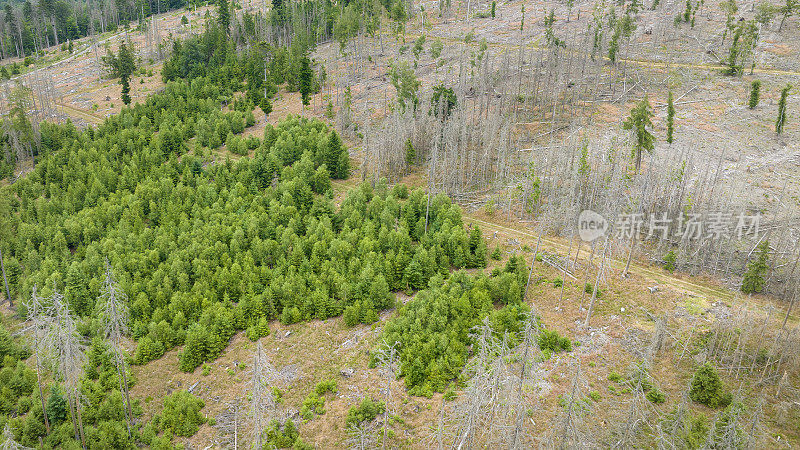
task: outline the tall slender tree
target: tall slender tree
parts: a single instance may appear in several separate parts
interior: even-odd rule
[[[791,84],[787,84],[781,92],[781,96],[778,105],[778,115],[776,121],[776,133],[781,134],[783,131],[785,125],[787,114],[786,115],[787,102],[788,94],[792,87]]]
[[[299,81],[299,89],[301,94],[302,104],[306,106],[310,105],[310,96],[313,90],[313,80],[314,76],[310,61],[307,56],[302,56],[298,79]]]
[[[50,334],[49,341],[55,354],[56,365],[66,388],[71,416],[76,440],[80,441],[83,447],[86,448],[86,442],[82,417],[81,398],[82,400],[81,385],[86,358],[80,335],[77,329],[77,325],[62,295],[54,288],[50,301]]]
[[[647,96],[645,96],[631,111],[630,115],[623,124],[623,129],[633,131],[635,140],[634,146],[632,150],[632,155],[635,159],[636,172],[640,170],[642,154],[644,151],[653,152],[654,146],[655,138],[651,131],[653,125],[651,119],[654,115]]]
[[[217,0],[217,22],[222,29],[226,34],[230,34],[230,20],[231,22],[230,5],[229,0]]]
[[[46,311],[41,298],[37,294],[37,288],[35,285],[32,290],[31,299],[26,305],[29,335],[31,341],[37,377],[37,382],[42,410],[46,412],[43,384],[42,377],[44,366],[45,353],[49,347],[48,343],[50,335],[49,330],[50,326],[49,321],[49,317]],[[49,434],[50,426],[48,416],[45,412],[44,416],[45,426]]]
[[[666,140],[669,144],[673,143],[674,127],[674,119],[675,113],[674,100],[672,91],[669,91],[668,97],[667,114],[667,136]]]
[[[760,98],[760,94],[761,80],[754,80],[751,85],[751,90],[748,105],[749,109],[755,109],[759,102]]]
[[[106,268],[99,304],[101,312],[100,316],[103,326],[105,337],[109,342],[115,358],[115,364],[120,381],[120,388],[125,398],[126,418],[130,431],[134,421],[129,393],[129,389],[122,339],[128,332],[129,311],[127,305],[127,297],[114,278],[110,264],[106,261]]]

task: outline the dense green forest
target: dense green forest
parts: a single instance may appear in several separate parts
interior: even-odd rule
[[[498,333],[518,331],[527,309],[521,302],[527,267],[519,257],[487,276],[451,271],[487,267],[487,248],[479,227],[464,227],[460,209],[442,194],[430,199],[423,191],[385,183],[364,183],[335,199],[331,181],[350,177],[350,154],[337,133],[318,120],[291,116],[258,134],[242,134],[255,123],[254,108],[266,109],[279,84],[302,93],[304,101],[324,83],[324,70],[317,73],[307,53],[326,32],[349,33],[335,13],[318,15],[323,35],[300,32],[283,45],[263,43],[245,50],[237,48],[224,2],[204,33],[175,44],[162,72],[166,89],[95,126],[80,130],[70,124],[32,123],[26,116],[25,97],[31,94],[17,88],[3,134],[1,176],[10,177],[20,162],[29,161],[33,169],[0,190],[0,246],[18,319],[28,319],[27,340],[12,338],[5,325],[0,330],[0,425],[21,445],[51,448],[171,448],[173,436],[190,436],[205,419],[199,412],[203,402],[184,390],[163,399],[163,412],[142,423],[142,406],[127,393],[136,382],[129,364],[144,364],[181,345],[179,369],[187,372],[218,357],[238,330],[255,340],[269,333],[270,320],[287,324],[342,316],[346,326],[377,322],[379,312],[396,306],[395,291],[422,292],[388,325],[384,336],[402,343],[402,373],[413,392],[427,395],[454,380],[467,360],[472,328],[488,317]],[[271,424],[263,433],[271,443],[279,434],[300,447],[293,422]],[[310,3],[290,8],[281,6],[271,20],[287,24],[295,11],[314,11]],[[124,354],[118,339],[126,332],[137,342],[133,354]],[[245,15],[239,25],[251,37],[257,34],[254,16]],[[109,317],[110,297],[126,314]],[[117,330],[110,334],[108,324],[117,320]],[[219,155],[222,147],[238,159]]]
[[[487,249],[479,228],[464,229],[460,209],[442,194],[429,201],[422,191],[395,186],[363,184],[335,202],[330,180],[349,177],[349,153],[337,134],[320,121],[291,116],[258,136],[240,136],[254,122],[253,107],[273,95],[279,83],[308,88],[303,44],[235,53],[221,24],[211,24],[205,34],[177,44],[164,69],[165,90],[111,117],[95,129],[43,123],[35,131],[21,106],[14,110],[4,148],[23,148],[35,162],[33,170],[1,191],[0,210],[5,267],[19,318],[36,317],[39,306],[60,310],[59,323],[75,324],[69,334],[88,344],[75,388],[61,365],[43,362],[38,375],[23,362],[32,352],[11,338],[5,328],[0,336],[2,354],[0,428],[8,426],[16,442],[35,447],[42,436],[44,447],[130,448],[144,444],[156,448],[169,447],[172,434],[187,435],[186,418],[174,415],[202,407],[190,393],[164,399],[164,411],[145,424],[131,425],[142,410],[137,401],[126,403],[124,394],[136,382],[124,361],[141,365],[182,344],[179,368],[187,372],[220,355],[235,332],[245,329],[252,340],[269,333],[268,322],[276,319],[287,324],[342,315],[347,326],[377,321],[379,311],[395,306],[395,291],[413,292],[443,283],[453,269],[486,267]],[[513,329],[520,313],[522,267],[511,264],[491,278],[460,275],[443,289],[435,288],[407,307],[388,333],[412,333],[402,317],[423,313],[427,299],[464,295],[469,307],[453,302],[451,314],[440,317],[455,338],[435,355],[410,344],[405,354],[448,361],[441,367],[405,367],[410,386],[434,379],[428,388],[439,389],[465,364],[470,328],[491,312],[493,302],[512,305],[491,315],[501,329]],[[138,342],[134,353],[119,359],[104,338],[107,261],[130,310],[129,335]],[[243,158],[219,160],[211,150],[222,146]],[[262,50],[275,55],[266,69],[272,75],[264,82]],[[14,159],[4,165],[5,176],[11,173]],[[431,307],[447,307],[438,299]]]
[[[231,94],[203,77],[170,82],[165,92],[114,117],[96,129],[80,131],[71,126],[43,125],[40,160],[34,171],[2,191],[3,249],[14,298],[27,299],[35,285],[45,300],[61,290],[70,313],[78,316],[78,333],[93,342],[81,392],[116,392],[100,401],[83,404],[88,446],[103,449],[107,438],[127,439],[120,405],[105,407],[104,403],[121,400],[116,372],[102,375],[113,366],[99,334],[98,304],[104,276],[104,259],[108,259],[130,304],[132,337],[139,341],[131,361],[141,364],[161,356],[170,347],[185,344],[179,368],[189,371],[220,354],[235,331],[248,329],[252,339],[259,336],[261,321],[278,319],[285,323],[344,315],[348,324],[377,321],[377,311],[394,306],[392,291],[423,289],[432,277],[446,277],[452,268],[486,266],[486,246],[477,227],[468,233],[463,227],[459,208],[442,195],[429,202],[421,191],[408,192],[403,186],[361,185],[336,206],[332,198],[331,177],[347,177],[349,166],[347,151],[336,134],[319,121],[290,117],[255,140],[252,157],[215,163],[193,135],[201,116],[216,122],[213,132],[231,142],[246,125],[241,112],[220,113],[218,98]],[[21,349],[8,350],[3,370],[19,382],[8,384],[9,398],[32,398],[15,405],[6,400],[4,413],[19,441],[32,446],[45,431],[35,397],[33,372],[17,362],[27,354]],[[47,434],[48,446],[61,446],[71,435],[66,424],[60,434]],[[151,428],[129,441],[153,439]],[[26,316],[26,302],[19,304],[18,315]]]

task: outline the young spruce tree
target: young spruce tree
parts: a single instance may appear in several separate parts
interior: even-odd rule
[[[786,107],[788,95],[789,92],[792,87],[790,83],[781,91],[781,96],[778,105],[778,116],[776,122],[776,133],[781,134],[783,130],[786,120]]]
[[[641,165],[642,151],[652,152],[654,149],[655,138],[650,131],[653,125],[651,119],[653,116],[652,108],[646,95],[631,111],[631,115],[626,120],[623,124],[623,129],[633,131],[635,135],[635,141],[632,155],[635,159],[636,172],[639,171]]]
[[[749,263],[747,272],[745,274],[742,282],[741,291],[746,294],[758,293],[762,292],[765,286],[765,278],[768,268],[769,246],[769,241],[765,239],[758,247],[758,254],[757,259]]]
[[[759,102],[760,98],[760,92],[761,80],[754,80],[751,85],[751,89],[749,101],[748,106],[751,109],[755,109]]]

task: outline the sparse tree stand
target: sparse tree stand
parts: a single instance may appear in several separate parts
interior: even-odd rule
[[[8,283],[3,260],[2,251],[0,248],[0,269],[2,273],[5,289],[6,297],[9,303],[9,307],[12,308],[14,307],[12,297],[11,297]]]
[[[647,96],[646,96],[631,110],[631,114],[623,124],[623,129],[634,131],[636,141],[632,151],[632,155],[635,159],[636,173],[640,170],[642,154],[643,151],[652,152],[654,148],[655,137],[650,131],[653,126],[651,119],[654,115]]]
[[[751,85],[751,90],[748,105],[749,109],[755,109],[759,103],[760,97],[760,92],[761,80],[754,80]]]
[[[667,114],[667,135],[666,140],[669,144],[673,144],[674,132],[674,118],[675,114],[674,99],[672,91],[669,91],[668,97]]]
[[[776,122],[776,134],[782,134],[783,130],[786,120],[786,110],[788,94],[792,87],[790,83],[781,91],[781,96],[778,105],[778,114]]]

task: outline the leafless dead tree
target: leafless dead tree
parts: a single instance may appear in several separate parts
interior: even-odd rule
[[[221,436],[219,443],[223,448],[230,448],[234,450],[238,450],[241,443],[242,428],[244,427],[246,410],[242,405],[240,399],[237,398],[232,401],[225,404],[225,409],[216,418],[216,423],[215,427]]]
[[[347,448],[355,450],[370,450],[378,447],[378,437],[375,425],[372,421],[365,421],[357,424],[354,424],[347,428],[347,438],[345,441]]]
[[[115,365],[120,381],[120,388],[125,398],[126,417],[129,433],[134,422],[129,392],[127,372],[122,344],[122,339],[128,332],[129,311],[127,305],[127,296],[114,278],[110,265],[106,259],[106,269],[99,302],[101,320],[103,325],[105,338],[109,343],[115,358]]]
[[[2,436],[2,443],[0,443],[0,450],[27,450],[31,447],[26,447],[16,442],[10,428],[8,424],[6,424]]]
[[[399,366],[399,353],[398,348],[400,343],[396,341],[390,345],[384,340],[379,346],[376,351],[376,358],[379,369],[384,380],[384,399],[385,407],[384,409],[382,447],[386,449],[386,443],[388,428],[388,418],[391,412],[392,404],[392,381],[395,380]]]
[[[42,378],[44,367],[43,363],[47,356],[46,352],[51,348],[49,340],[52,336],[49,332],[51,326],[50,319],[42,300],[37,294],[37,287],[33,286],[32,292],[30,301],[25,305],[27,310],[27,326],[28,334],[33,352],[37,377],[37,382],[42,410],[46,411],[43,385]],[[47,414],[45,414],[44,418],[46,429],[49,433],[50,426]]]
[[[269,361],[264,351],[262,343],[258,340],[253,357],[251,372],[250,387],[251,393],[250,406],[251,438],[252,444],[257,450],[264,447],[263,433],[275,413],[276,406],[272,386],[279,378],[278,372]]]
[[[76,441],[80,441],[85,449],[86,445],[83,423],[81,402],[82,397],[80,380],[83,376],[83,369],[86,362],[86,357],[80,335],[77,330],[76,322],[61,294],[54,288],[50,301],[49,312],[51,316],[48,342],[50,343],[58,371],[64,383],[68,396],[70,412],[73,422]]]

